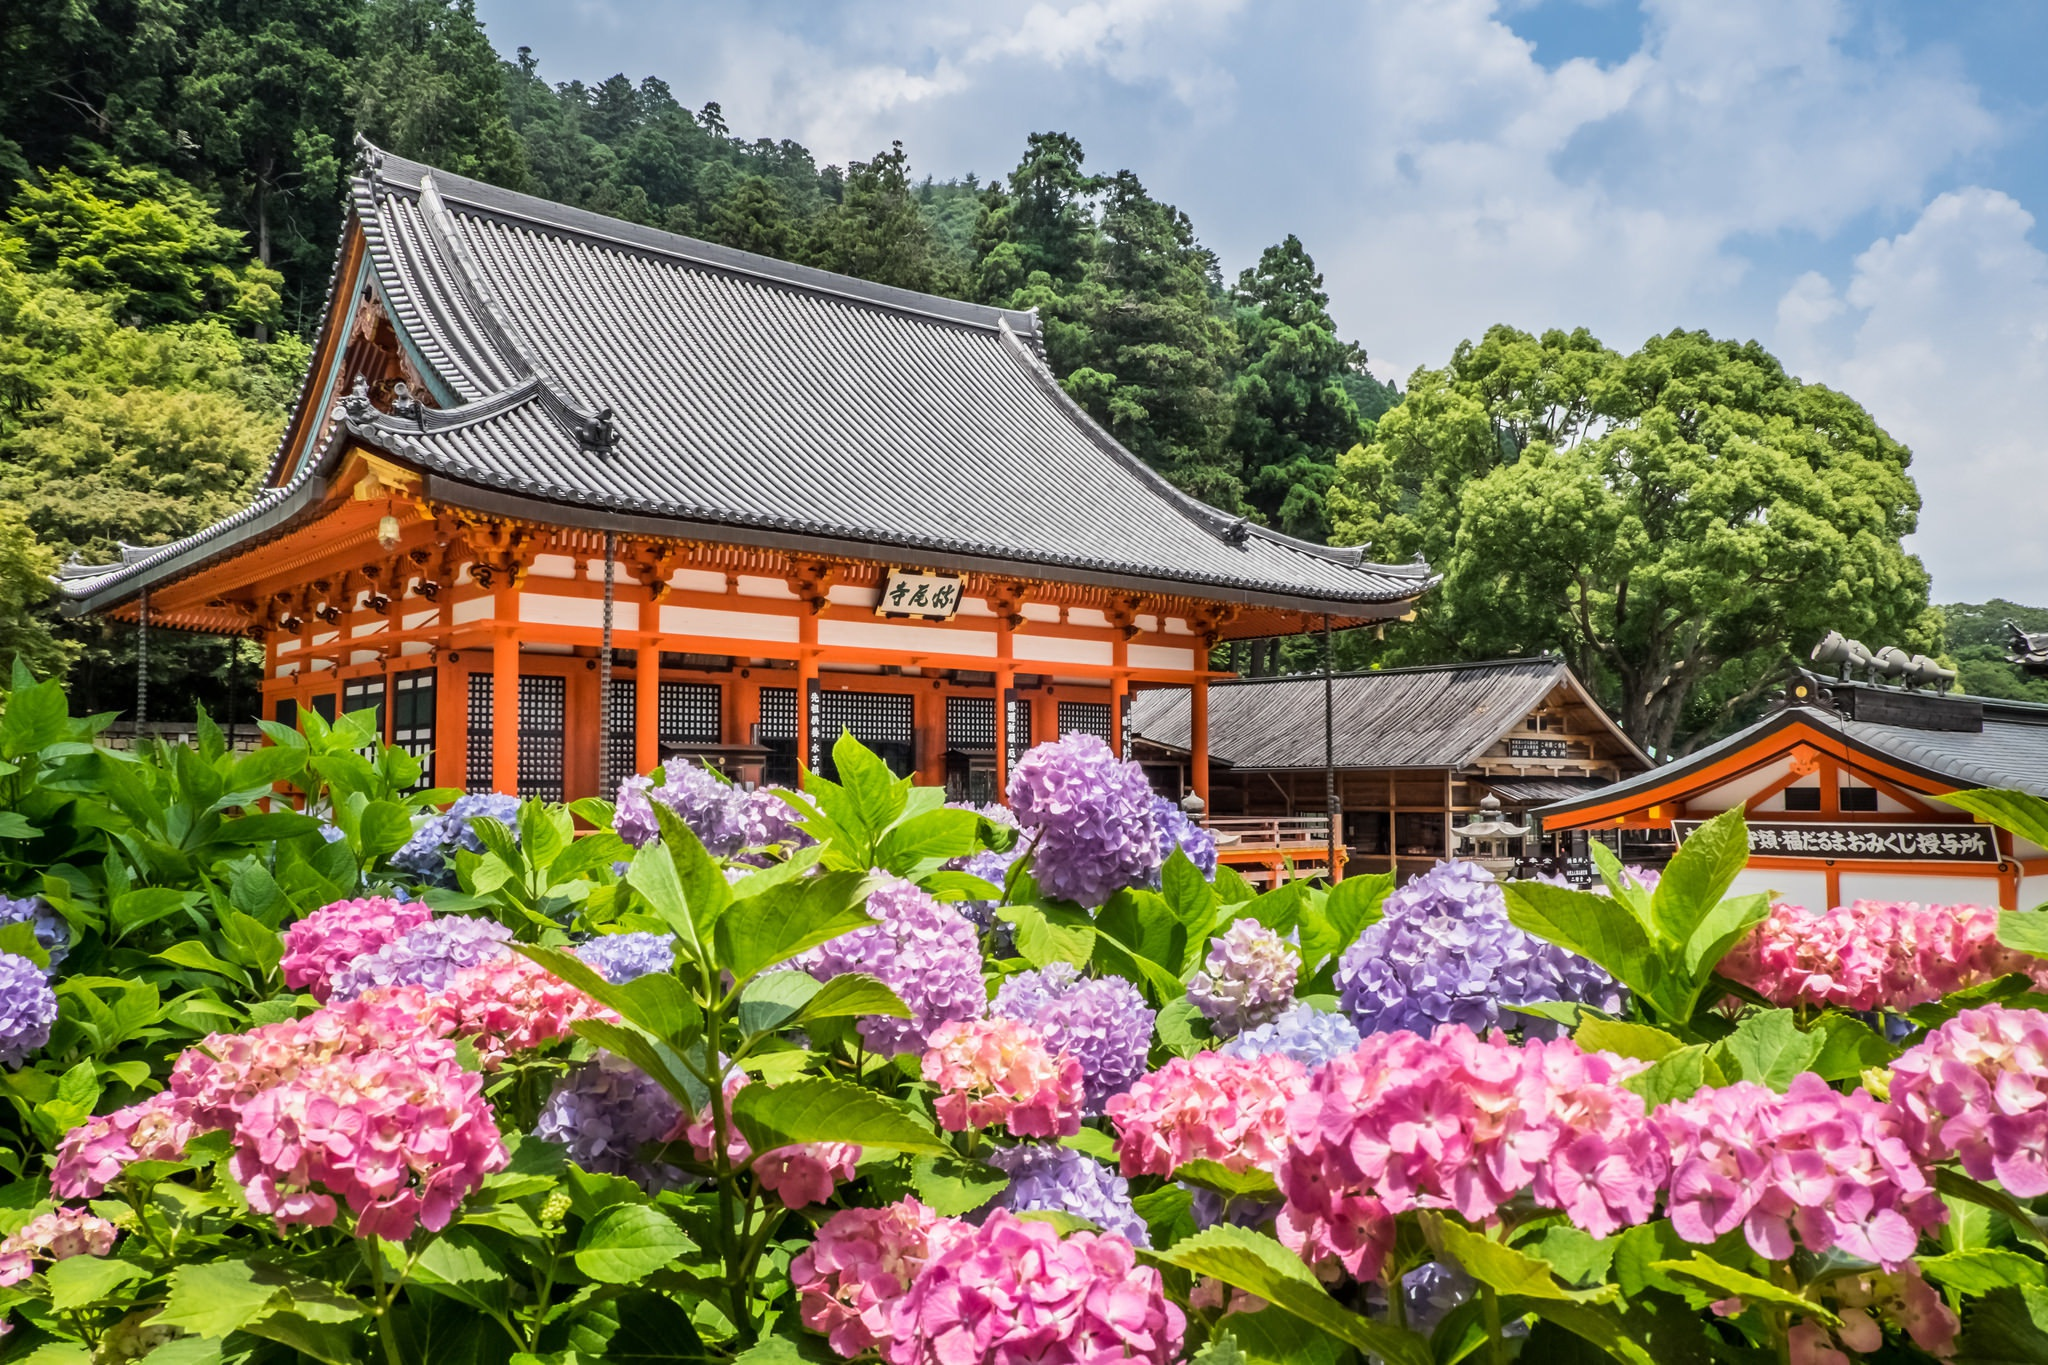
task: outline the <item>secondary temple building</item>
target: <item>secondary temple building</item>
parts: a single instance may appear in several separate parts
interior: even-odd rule
[[[1309,545],[1223,514],[1185,496],[1129,453],[1069,399],[1045,363],[1037,316],[889,288],[687,239],[506,191],[365,148],[311,371],[260,494],[248,508],[185,540],[64,572],[68,610],[262,642],[266,716],[378,708],[388,739],[430,759],[434,785],[570,799],[680,754],[711,760],[742,779],[792,782],[800,763],[829,769],[829,741],[848,730],[905,772],[974,800],[995,800],[1022,749],[1065,732],[1093,731],[1120,747],[1131,692],[1165,686],[1184,690],[1195,790],[1206,798],[1209,650],[1220,641],[1399,618],[1432,580],[1423,565],[1374,565],[1358,550]]]
[[[1744,809],[1753,857],[1734,885],[1737,893],[1768,891],[1814,910],[1868,899],[2031,908],[2048,898],[2048,850],[1982,823],[1938,797],[1964,788],[2012,788],[2048,799],[2048,704],[1936,694],[1795,674],[1778,709],[1755,724],[1677,761],[1600,790],[1573,794],[1538,811],[1548,837],[1605,832],[1683,838],[1711,816],[1739,805]]]
[[[1519,863],[1579,872],[1585,855],[1584,836],[1540,843],[1526,812],[1560,798],[1586,796],[1650,768],[1652,762],[1611,720],[1560,658],[1548,656],[1341,674],[1329,680],[1331,750],[1326,755],[1324,679],[1318,675],[1244,679],[1218,685],[1209,692],[1202,760],[1195,751],[1194,711],[1184,690],[1141,694],[1133,704],[1133,748],[1159,790],[1174,791],[1206,780],[1213,789],[1212,826],[1242,836],[1247,847],[1223,851],[1227,860],[1280,873],[1283,857],[1308,870],[1327,862],[1327,783],[1333,773],[1341,814],[1340,856],[1352,871],[1416,874],[1444,857],[1480,857],[1504,873]],[[1672,851],[1668,834],[1652,834],[1620,848],[1629,861],[1660,861]],[[1528,836],[1501,837],[1488,822],[1529,829]],[[1467,837],[1476,820],[1489,833]]]

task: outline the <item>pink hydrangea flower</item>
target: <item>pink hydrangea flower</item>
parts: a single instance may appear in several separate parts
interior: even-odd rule
[[[1288,1146],[1278,1179],[1287,1203],[1280,1231],[1311,1260],[1333,1255],[1356,1274],[1376,1275],[1390,1227],[1385,1215],[1413,1208],[1449,1208],[1473,1223],[1491,1220],[1503,1203],[1525,1193],[1539,1206],[1563,1210],[1579,1228],[1599,1237],[1650,1218],[1667,1169],[1664,1142],[1645,1117],[1642,1100],[1621,1084],[1643,1064],[1580,1049],[1569,1040],[1512,1042],[1499,1032],[1484,1040],[1461,1025],[1443,1025],[1428,1039],[1403,1031],[1369,1035],[1355,1051],[1319,1068],[1288,1112]]]
[[[10,1286],[30,1277],[36,1261],[56,1262],[80,1255],[105,1256],[110,1253],[120,1230],[112,1223],[82,1209],[60,1207],[35,1217],[14,1233],[0,1240],[0,1287]]]
[[[1996,939],[1998,910],[1986,906],[1861,902],[1817,913],[1781,902],[1725,957],[1718,970],[1780,1006],[1829,1005],[1851,1010],[1905,1010],[2012,973],[2028,973],[2039,986],[2048,987],[2048,962],[2004,947]]]
[[[1832,1332],[1809,1320],[1795,1325],[1788,1335],[1792,1361],[1823,1365],[1851,1365],[1847,1351],[1863,1356],[1883,1349],[1886,1324],[1902,1331],[1921,1349],[1940,1359],[1952,1356],[1961,1323],[1940,1292],[1927,1283],[1916,1268],[1908,1266],[1896,1272],[1844,1277],[1829,1282],[1824,1295],[1836,1310],[1841,1325]]]
[[[429,999],[421,1018],[436,1032],[473,1039],[485,1068],[496,1069],[515,1053],[532,1050],[571,1037],[575,1021],[586,1019],[617,1021],[617,1016],[581,990],[557,978],[545,968],[523,956],[509,956],[464,969],[451,978],[446,989]]]
[[[482,1090],[482,1077],[461,1069],[452,1044],[438,1040],[395,1052],[368,1052],[332,1058],[258,1094],[243,1105],[234,1130],[233,1174],[244,1186],[252,1209],[271,1215],[280,1227],[294,1223],[331,1225],[342,1201],[355,1215],[355,1235],[403,1242],[420,1226],[434,1232],[446,1226],[463,1199],[509,1159]]]
[[[998,1210],[980,1227],[942,1240],[904,1294],[893,1302],[883,1359],[890,1365],[1086,1365],[1129,1359],[1165,1365],[1177,1357],[1185,1330],[1185,1315],[1166,1298],[1159,1272],[1137,1265],[1131,1244],[1115,1234],[1078,1233],[1062,1240],[1051,1226]]]
[[[910,1197],[885,1207],[843,1209],[820,1226],[815,1242],[795,1259],[790,1270],[805,1326],[826,1336],[833,1350],[849,1359],[878,1346],[886,1352],[893,1343],[891,1328],[894,1302],[905,1293],[934,1250],[967,1230],[957,1219],[942,1218]]]
[[[1889,1103],[1911,1152],[1930,1164],[1956,1159],[1973,1179],[1999,1182],[2010,1194],[2023,1199],[2048,1194],[2048,1013],[1991,1006],[1962,1012],[1893,1062]]]
[[[752,1172],[763,1189],[781,1200],[785,1207],[792,1209],[828,1202],[839,1181],[854,1179],[863,1148],[856,1144],[832,1142],[800,1144],[775,1148],[755,1159],[749,1141],[730,1123],[725,1153],[728,1162],[737,1168],[753,1160]],[[667,1140],[687,1140],[700,1164],[712,1166],[715,1122],[708,1106],[695,1115],[684,1114]],[[728,1109],[733,1098],[752,1078],[734,1071],[723,1086]]]
[[[432,912],[425,904],[375,897],[334,902],[298,920],[283,931],[284,954],[280,963],[286,984],[294,989],[307,990],[323,1003],[328,1000],[334,975],[360,957],[373,952],[432,919]]]
[[[945,1022],[934,1031],[922,1061],[923,1078],[939,1090],[933,1109],[941,1126],[952,1132],[1004,1125],[1018,1137],[1062,1137],[1079,1132],[1084,1088],[1080,1060],[1068,1054],[1051,1052],[1036,1029],[1020,1021],[1000,1018]]]
[[[1248,1058],[1209,1052],[1172,1060],[1157,1071],[1139,1079],[1127,1093],[1110,1098],[1106,1110],[1117,1130],[1119,1162],[1124,1175],[1171,1175],[1176,1168],[1193,1160],[1215,1161],[1238,1173],[1257,1167],[1276,1174],[1285,1149],[1287,1105],[1305,1089],[1308,1073],[1300,1063],[1280,1053]]]
[[[186,1050],[174,1064],[168,1088],[198,1130],[231,1129],[242,1107],[262,1091],[334,1060],[369,1050],[403,1050],[436,1037],[435,1030],[421,1020],[428,998],[416,988],[403,988],[324,1007],[305,1017],[262,1026],[241,1034],[210,1034],[199,1046]]]
[[[1705,1244],[1739,1227],[1756,1253],[1776,1261],[1790,1258],[1796,1240],[1817,1254],[1838,1246],[1850,1255],[1895,1269],[1912,1257],[1920,1232],[1946,1220],[1946,1209],[1902,1140],[1895,1118],[1865,1091],[1839,1095],[1817,1076],[1805,1073],[1782,1095],[1752,1082],[1742,1082],[1661,1107],[1652,1120],[1670,1145],[1671,1174],[1667,1207],[1675,1229],[1685,1240]]]
[[[183,1100],[169,1092],[160,1092],[143,1101],[86,1121],[70,1131],[59,1143],[52,1178],[53,1190],[63,1198],[93,1198],[101,1194],[129,1165],[143,1160],[174,1161],[181,1159],[185,1143],[198,1131]]]

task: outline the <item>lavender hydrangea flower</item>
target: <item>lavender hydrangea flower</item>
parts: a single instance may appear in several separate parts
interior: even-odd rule
[[[1312,1071],[1331,1060],[1355,1050],[1362,1039],[1355,1025],[1343,1014],[1324,1011],[1307,1004],[1296,1004],[1276,1019],[1238,1034],[1216,1049],[1223,1054],[1247,1058],[1276,1054],[1291,1057]]]
[[[991,1153],[989,1163],[1009,1174],[1012,1180],[995,1205],[1019,1213],[1031,1210],[1058,1210],[1088,1220],[1105,1231],[1120,1234],[1135,1246],[1149,1246],[1148,1226],[1132,1205],[1126,1180],[1109,1167],[1073,1149],[1054,1143],[1026,1142]]]
[[[1213,938],[1203,971],[1196,973],[1187,984],[1187,998],[1209,1021],[1218,1035],[1226,1037],[1275,1019],[1289,1007],[1301,964],[1297,946],[1248,916],[1235,921],[1226,932]]]
[[[1108,1097],[1124,1092],[1144,1073],[1156,1015],[1136,987],[1123,978],[1111,976],[1084,978],[1071,964],[1055,962],[1045,968],[1017,973],[1002,984],[989,1008],[992,1015],[1029,1023],[1036,1028],[1052,1050],[1075,1056],[1082,1066],[1086,1112],[1099,1115]]]
[[[58,1015],[58,1003],[54,992],[42,972],[30,959],[11,953],[0,953],[0,1064],[16,1069],[31,1055],[46,1044]]]
[[[413,985],[432,991],[442,990],[459,970],[505,955],[512,932],[494,921],[462,915],[446,915],[422,925],[343,968],[333,978],[331,1000],[337,1002],[352,1000],[374,988]]]
[[[1020,760],[1009,782],[1008,797],[1022,827],[1036,834],[1033,870],[1041,887],[1050,897],[1098,907],[1121,888],[1157,885],[1163,855],[1156,807],[1158,803],[1138,765],[1119,760],[1100,737],[1077,733],[1034,747]]]
[[[1405,1274],[1401,1283],[1405,1321],[1410,1330],[1429,1335],[1454,1310],[1470,1299],[1476,1290],[1476,1283],[1456,1265],[1431,1260]]]
[[[648,974],[669,972],[674,964],[674,937],[645,931],[597,936],[575,948],[575,954],[612,984],[620,984]]]
[[[569,1072],[556,1083],[534,1127],[534,1136],[565,1145],[571,1159],[586,1171],[628,1177],[652,1192],[681,1184],[686,1174],[673,1165],[643,1161],[639,1153],[644,1144],[664,1140],[683,1115],[679,1104],[655,1081],[631,1063],[607,1053]]]
[[[483,845],[471,826],[473,818],[495,818],[513,831],[516,839],[519,802],[516,797],[489,792],[467,794],[456,799],[446,811],[423,822],[410,841],[390,858],[393,867],[433,881],[450,880],[454,855],[457,850],[483,852]]]
[[[1163,797],[1156,797],[1153,810],[1157,831],[1158,860],[1161,866],[1169,860],[1175,847],[1180,848],[1207,880],[1213,880],[1218,862],[1218,845],[1213,831],[1198,825],[1171,801]]]
[[[639,848],[657,840],[660,833],[654,803],[668,807],[715,857],[733,857],[743,849],[810,841],[795,825],[796,814],[772,788],[747,791],[729,783],[702,765],[678,759],[666,767],[664,784],[657,786],[646,776],[628,777],[619,786],[615,808],[614,829],[624,841]]]
[[[46,975],[53,975],[68,953],[72,942],[69,922],[41,896],[30,896],[18,899],[0,898],[0,925],[29,922],[38,945],[49,956],[49,969]]]
[[[979,939],[972,924],[957,910],[939,902],[907,881],[888,881],[868,898],[867,910],[879,922],[849,932],[792,959],[792,965],[823,981],[848,971],[872,975],[894,990],[912,1012],[909,1019],[864,1015],[856,1024],[868,1050],[887,1056],[924,1051],[928,1035],[942,1023],[979,1017],[986,1004]]]
[[[1463,1023],[1476,1031],[1519,1026],[1537,1034],[1545,1031],[1541,1022],[1506,1011],[1504,1007],[1546,1001],[1577,1001],[1612,1010],[1621,1008],[1620,990],[1606,973],[1582,957],[1525,933],[1507,920],[1502,890],[1486,870],[1472,862],[1441,862],[1386,898],[1383,919],[1367,928],[1343,955],[1336,976],[1342,1006],[1363,1033],[1406,1029],[1426,1035],[1443,1023]]]

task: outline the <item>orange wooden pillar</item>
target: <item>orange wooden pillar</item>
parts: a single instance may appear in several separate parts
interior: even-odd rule
[[[492,739],[492,790],[502,794],[517,794],[519,767],[519,634],[515,625],[507,624],[506,603],[516,613],[516,597],[510,593],[500,594],[499,626],[493,640]]]
[[[920,680],[914,698],[915,763],[918,782],[922,785],[944,785],[946,748],[945,699],[937,679]]]
[[[659,742],[660,650],[657,639],[639,646],[636,653],[635,699],[634,770],[636,774],[647,774],[660,763]],[[650,605],[642,609],[651,614],[660,610],[657,606]],[[605,793],[606,799],[612,799],[616,793]]]
[[[1128,643],[1120,634],[1112,643],[1112,659],[1113,671],[1110,683],[1111,705],[1111,748],[1119,757],[1127,758],[1124,742],[1127,709],[1129,704]]]
[[[818,625],[816,613],[810,612],[799,616],[799,648],[797,662],[796,713],[796,750],[800,773],[815,768],[822,760],[824,745],[820,742],[814,755],[814,730],[819,720],[813,713],[812,699],[819,678],[817,645]]]
[[[1195,678],[1190,687],[1190,736],[1191,782],[1194,792],[1201,800],[1205,817],[1209,812],[1210,793],[1209,772],[1209,711],[1208,682],[1206,676]]]
[[[467,783],[467,739],[470,720],[468,713],[468,674],[455,653],[443,647],[436,657],[433,771],[435,786],[465,790]]]
[[[1011,738],[1009,710],[1015,683],[1011,626],[1000,619],[997,624],[994,716],[995,720],[994,773],[996,802],[1006,804],[1009,781],[1009,766],[1008,755]]]

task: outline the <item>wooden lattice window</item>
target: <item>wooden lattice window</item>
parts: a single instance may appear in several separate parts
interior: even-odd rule
[[[1112,707],[1106,703],[1061,701],[1058,705],[1059,732],[1063,736],[1076,733],[1094,734],[1108,743],[1112,738]]]
[[[797,693],[795,688],[763,687],[760,691],[760,715],[756,739],[759,741],[780,740],[794,741],[797,737]]]
[[[566,678],[547,675],[522,675],[519,680],[519,734],[518,777],[519,795],[557,801],[563,800],[566,721]]]
[[[662,681],[659,690],[659,738],[664,750],[692,745],[717,744],[722,741],[722,688],[717,684],[675,681]]]
[[[386,690],[384,678],[380,675],[347,680],[343,685],[340,710],[342,714],[368,709],[375,711],[375,732],[381,737],[384,732]]]
[[[946,700],[946,740],[948,749],[963,750],[992,751],[995,747],[996,727],[994,698],[950,696]]]
[[[420,787],[433,786],[436,697],[436,674],[433,669],[399,673],[393,680],[391,742],[419,760],[421,764]]]
[[[473,672],[468,675],[468,704],[465,790],[474,793],[492,791],[493,753],[492,733],[493,721],[493,675],[487,672]]]
[[[844,730],[866,745],[915,743],[914,700],[906,694],[827,691],[821,694],[819,704],[821,732],[829,744]]]

